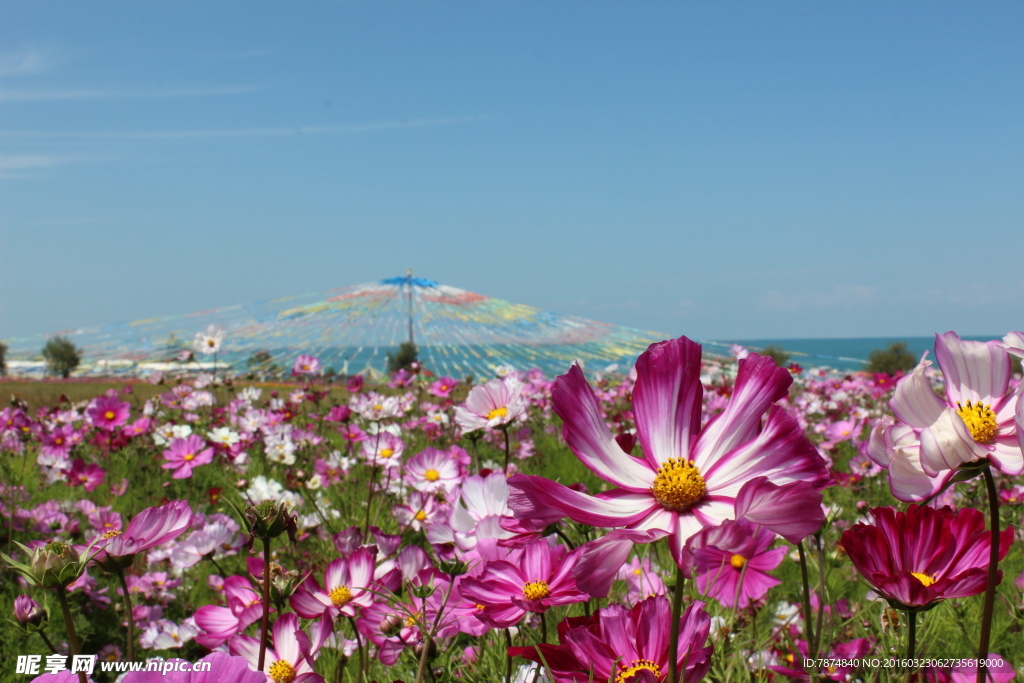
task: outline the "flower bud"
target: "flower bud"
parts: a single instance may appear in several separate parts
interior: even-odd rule
[[[24,627],[31,626],[39,627],[47,621],[48,617],[47,611],[28,595],[19,595],[14,602],[14,614],[15,618],[20,625]]]
[[[294,515],[289,514],[287,506],[277,501],[265,500],[254,506],[247,507],[245,514],[250,523],[249,546],[251,550],[254,539],[258,538],[265,541],[278,537],[287,532],[291,541],[295,543],[295,533],[297,532],[296,519]]]
[[[411,592],[415,597],[423,599],[430,597],[435,592],[435,588],[431,579],[431,583],[424,585],[411,585]]]
[[[450,560],[442,561],[438,563],[438,568],[440,571],[453,577],[464,575],[468,570],[468,564],[457,559],[452,559]]]
[[[390,614],[380,621],[379,627],[382,634],[389,637],[396,635],[400,632],[404,624],[404,620],[399,614]]]
[[[438,651],[436,644],[432,639],[427,650],[427,660],[436,658]],[[420,642],[413,645],[413,653],[417,658],[421,657],[424,650],[424,643]]]

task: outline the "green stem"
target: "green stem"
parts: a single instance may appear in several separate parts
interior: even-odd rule
[[[802,539],[797,545],[798,549],[803,591],[803,607],[805,627],[805,637],[808,644],[808,649],[809,653],[816,650],[816,645],[814,641],[814,636],[812,620],[812,613],[810,599],[810,593],[806,557]]]
[[[510,456],[510,439],[508,431],[508,425],[506,424],[500,425],[504,435],[504,464],[503,471],[507,477],[508,471],[507,473]]]
[[[985,683],[987,676],[986,660],[988,658],[996,588],[1000,546],[999,531],[999,496],[991,470],[991,466],[984,468],[984,475],[988,492],[990,517],[991,538],[987,585],[985,594],[979,646],[977,673],[976,683]]]
[[[508,651],[512,646],[511,635],[509,629],[505,628],[506,654],[506,667],[504,683],[511,683],[512,667],[512,658]]]
[[[815,648],[811,655],[812,658],[817,658],[819,650],[823,644],[823,624],[825,609],[825,579],[824,556],[820,532],[814,535],[818,559],[818,588],[819,606],[815,631],[816,637]],[[824,643],[826,649],[829,643]]]
[[[134,622],[132,605],[126,580],[123,569],[118,568],[117,572],[122,588],[124,597],[127,616],[127,658],[130,662],[135,660],[134,635]]]
[[[911,660],[915,657],[916,643],[916,612],[911,611],[907,613],[909,624],[907,659]],[[916,667],[908,662],[906,677],[906,682],[910,683],[912,679],[912,674]]]
[[[263,588],[263,610],[261,622],[261,632],[260,645],[257,670],[263,673],[266,652],[269,621],[270,581],[270,566],[271,562],[270,543],[270,539],[263,539],[264,555]]]
[[[39,634],[53,654],[58,654],[56,648],[48,638],[43,631],[38,631]]]
[[[364,674],[365,664],[363,643],[354,618],[350,617],[348,619],[352,627],[357,643],[357,647],[359,658],[358,681],[361,683],[364,679]]]
[[[58,586],[56,590],[61,607],[70,647],[72,655],[77,655],[81,654],[80,645],[75,630],[71,613],[66,594],[66,587],[62,586]],[[80,683],[87,683],[85,672],[79,672],[78,675]]]
[[[677,562],[676,569],[676,576],[671,608],[671,618],[669,644],[669,669],[667,683],[677,683],[680,676],[678,669],[678,644],[680,624],[680,618],[682,610],[683,587],[685,578],[682,569]]]

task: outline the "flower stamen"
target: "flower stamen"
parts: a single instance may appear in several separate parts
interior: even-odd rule
[[[540,600],[549,597],[551,593],[547,581],[533,581],[524,585],[523,592],[524,597],[529,600]]]
[[[964,405],[957,403],[957,413],[962,418],[975,442],[985,444],[991,442],[996,436],[998,428],[995,414],[989,405],[978,402],[967,401]]]
[[[335,588],[330,592],[329,596],[333,605],[339,609],[349,603],[354,597],[350,589],[345,586],[340,586]]]
[[[639,672],[644,670],[653,672],[655,678],[660,680],[661,676],[660,667],[653,661],[646,659],[633,660],[629,667],[622,668],[616,676],[615,683],[622,683],[635,675]]]
[[[700,472],[693,462],[682,459],[670,458],[658,468],[651,491],[656,500],[667,509],[679,512],[687,510],[699,501],[705,495],[706,489],[705,481]]]

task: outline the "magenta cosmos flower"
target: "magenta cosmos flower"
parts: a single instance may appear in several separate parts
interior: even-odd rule
[[[482,385],[476,386],[471,389],[464,405],[455,407],[455,419],[464,434],[484,428],[491,428],[510,423],[525,412],[527,406],[522,394],[524,384],[510,375],[500,379],[493,379]]]
[[[509,656],[519,656],[540,663],[549,667],[554,676],[553,683],[588,683],[592,681],[613,681],[617,683],[658,683],[667,680],[671,613],[669,601],[661,595],[644,600],[629,610],[617,603],[601,609],[592,617],[568,618],[558,626],[559,646],[544,644],[538,646],[508,648]],[[677,667],[681,683],[693,683],[702,679],[711,666],[712,645],[705,646],[710,629],[710,618],[704,610],[704,602],[694,601],[684,611],[680,620]]]
[[[651,345],[637,360],[633,404],[636,427],[644,458],[636,458],[623,451],[603,420],[599,403],[578,365],[556,379],[552,392],[553,409],[563,421],[563,438],[581,461],[603,479],[619,487],[593,497],[538,476],[514,475],[509,479],[510,505],[518,519],[551,518],[552,512],[592,526],[658,531],[671,534],[673,552],[678,562],[683,543],[700,530],[734,518],[736,498],[745,483],[762,477],[777,485],[801,481],[820,489],[830,482],[825,463],[793,417],[774,403],[785,396],[793,379],[788,371],[777,367],[771,358],[751,354],[740,362],[732,397],[724,411],[700,426],[703,387],[700,380],[701,346],[684,337]]]
[[[311,625],[311,638],[300,630],[297,616],[293,613],[286,613],[278,618],[273,625],[273,648],[266,648],[264,667],[267,683],[323,683],[324,679],[313,668],[314,656],[332,632],[331,622],[326,618]],[[256,638],[242,634],[234,637],[228,643],[231,654],[243,657],[254,670],[258,667],[260,643]]]
[[[985,529],[984,516],[980,511],[968,508],[955,512],[947,506],[938,510],[925,506],[911,505],[905,513],[889,508],[872,509],[874,525],[858,524],[843,533],[841,544],[859,573],[884,597],[895,607],[909,611],[928,609],[944,599],[971,596],[986,590],[991,538],[991,533]],[[1013,540],[1013,529],[1009,528],[1002,532],[999,542],[1000,560],[1005,556]]]
[[[347,558],[337,558],[329,564],[326,571],[324,587],[320,588],[319,584],[311,575],[301,588],[290,596],[290,603],[295,612],[304,618],[311,619],[320,617],[326,613],[332,618],[340,616],[355,617],[361,608],[368,607],[373,601],[374,595],[370,587],[373,582],[376,569],[376,548],[360,547]]]
[[[931,363],[923,359],[912,373],[900,379],[889,405],[897,420],[884,420],[873,428],[869,453],[880,465],[889,469],[890,486],[895,497],[905,501],[920,501],[932,496],[949,479],[952,471],[964,464],[987,460],[1002,473],[1013,476],[1024,472],[1024,457],[1014,421],[1018,395],[1010,389],[1010,356],[1002,342],[962,341],[954,332],[936,335],[935,348],[937,361],[945,379],[944,397],[936,396],[926,375],[926,369]]]
[[[188,501],[176,500],[162,506],[147,508],[133,518],[124,531],[111,531],[103,534],[104,541],[99,541],[96,545],[99,550],[96,556],[97,564],[101,564],[106,556],[120,557],[131,556],[137,553],[163,544],[177,537],[190,527],[193,517]]]
[[[745,607],[765,597],[769,589],[781,582],[767,573],[777,568],[784,558],[787,551],[785,547],[768,550],[776,538],[774,533],[764,528],[758,528],[744,520],[723,522],[720,526],[704,530],[690,539],[687,550],[692,554],[692,569],[699,592],[714,598],[722,605],[730,608]]]
[[[487,563],[478,578],[464,578],[460,585],[462,596],[484,607],[477,617],[496,628],[506,628],[519,622],[527,612],[542,613],[552,607],[586,601],[591,596],[578,590],[572,571],[576,558],[576,554],[568,554],[564,546],[552,546],[545,540],[537,540],[509,555],[509,561],[495,561]]]
[[[243,657],[233,656],[223,652],[214,652],[193,663],[183,662],[179,665],[183,670],[168,670],[165,674],[162,670],[129,673],[123,678],[123,683],[264,683],[268,680],[266,675],[250,669],[247,661]],[[170,664],[175,660],[165,660]]]
[[[107,430],[111,430],[124,424],[129,417],[130,407],[128,403],[120,401],[115,397],[105,395],[97,397],[87,412],[93,424],[98,427]]]
[[[167,450],[163,452],[164,457],[167,462],[162,465],[162,469],[174,470],[172,478],[179,479],[190,478],[194,467],[211,463],[213,458],[214,449],[208,446],[202,438],[194,434],[184,438],[174,439]]]

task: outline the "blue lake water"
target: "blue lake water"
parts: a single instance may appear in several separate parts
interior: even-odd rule
[[[755,350],[771,345],[780,347],[791,355],[791,361],[806,367],[828,366],[842,370],[862,370],[871,351],[878,349],[884,349],[894,342],[905,342],[909,351],[918,359],[925,350],[929,351],[929,358],[934,360],[934,336],[924,337],[845,338],[797,339],[756,339],[716,341],[705,341],[701,342],[710,353],[727,354],[732,343],[737,343],[750,349]],[[965,336],[964,339],[985,341],[1002,338],[1003,334],[987,336]]]

